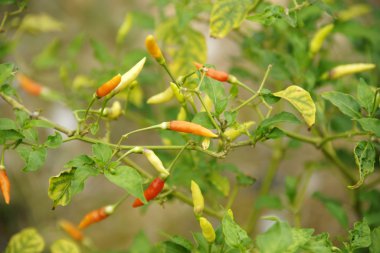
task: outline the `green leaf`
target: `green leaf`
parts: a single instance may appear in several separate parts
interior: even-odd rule
[[[24,111],[18,109],[14,109],[14,113],[16,117],[16,120],[17,124],[20,128],[24,128],[30,120],[30,117],[28,113]]]
[[[93,53],[96,59],[101,63],[105,63],[110,61],[111,59],[111,57],[106,47],[100,42],[94,39],[90,39],[90,44],[93,50]]]
[[[323,233],[312,237],[302,248],[305,252],[314,253],[331,253],[336,252],[332,250],[332,244],[330,240],[329,239],[329,234],[325,233]]]
[[[84,166],[77,167],[74,173],[71,184],[71,190],[72,194],[76,194],[82,191],[84,188],[85,181],[91,176],[95,176],[99,175],[99,171],[96,168],[96,167],[89,165],[82,165]]]
[[[204,127],[210,129],[215,129],[215,127],[212,123],[209,117],[208,116],[207,112],[200,112],[196,114],[195,113],[193,120],[192,118],[192,122],[203,126]]]
[[[356,119],[361,118],[360,107],[358,103],[355,99],[355,98],[350,95],[339,92],[333,91],[329,92],[326,92],[322,94],[323,98],[329,101],[334,105],[344,114],[354,119]]]
[[[48,69],[54,67],[59,63],[59,59],[58,56],[59,50],[62,46],[59,40],[58,39],[54,39],[47,45],[44,48],[33,60],[33,64],[36,68],[41,69]]]
[[[43,251],[44,247],[44,241],[40,234],[33,228],[26,228],[24,229],[18,233],[12,236],[9,242],[5,251],[5,253],[39,253]]]
[[[361,78],[359,83],[357,87],[357,98],[359,103],[361,107],[365,108],[365,109],[370,115],[372,112],[372,108],[375,97],[375,93],[371,88],[370,86],[366,84],[365,80]]]
[[[229,195],[230,187],[230,186],[228,178],[222,176],[219,172],[215,171],[213,171],[210,175],[209,179],[211,182],[216,188],[218,190],[226,197]]]
[[[222,226],[223,234],[225,239],[225,243],[232,248],[245,249],[247,249],[252,242],[246,231],[241,228],[233,219],[227,212],[223,217],[222,222]]]
[[[207,77],[205,77],[203,81],[202,85],[200,89],[205,92],[209,96],[212,101],[214,105],[215,111],[216,114],[219,115],[224,111],[228,104],[228,98],[226,95],[224,85],[220,82]]]
[[[322,193],[318,192],[317,192],[313,194],[315,198],[322,202],[322,203],[332,216],[336,218],[339,223],[345,228],[349,227],[348,226],[348,218],[345,209],[343,208],[341,203],[334,199],[326,197]]]
[[[260,97],[261,95],[265,101],[269,104],[272,105],[276,103],[280,100],[280,98],[273,95],[273,94],[269,89],[263,88],[260,93]]]
[[[53,135],[48,136],[47,140],[45,141],[44,145],[50,148],[58,148],[62,143],[62,137],[60,133],[59,132],[55,132],[55,134]]]
[[[193,247],[190,241],[185,238],[184,238],[180,236],[174,236],[170,238],[170,241],[176,244],[181,246],[189,251],[191,251]]]
[[[56,241],[51,245],[51,253],[79,253],[81,252],[79,247],[73,242],[69,240],[65,239],[60,239]]]
[[[303,247],[312,237],[312,235],[314,231],[314,229],[304,229],[292,228],[291,230],[292,234],[292,238],[293,242],[287,249],[284,253],[289,253],[298,252],[299,248]]]
[[[157,38],[163,41],[164,48],[163,49],[164,52],[168,52],[172,59],[171,64],[169,65],[174,75],[178,76],[181,75],[185,75],[195,70],[193,63],[194,61],[203,63],[206,61],[207,51],[206,41],[202,33],[195,30],[189,26],[181,27],[179,24],[178,19],[169,19],[158,26],[156,30]]]
[[[24,136],[19,132],[15,130],[0,130],[0,144],[4,144],[8,142],[6,141],[16,141],[24,138]]]
[[[17,125],[16,124],[13,120],[6,118],[0,118],[0,130],[10,130],[17,129]]]
[[[252,1],[248,0],[217,0],[214,4],[212,10],[210,20],[210,35],[213,37],[222,38],[226,36],[233,28],[238,28],[247,15],[249,10],[252,5]]]
[[[25,166],[23,169],[24,172],[28,172],[35,171],[39,170],[44,164],[46,159],[47,153],[46,148],[44,147],[32,147],[32,148],[28,146],[17,146],[17,151],[25,162]]]
[[[286,249],[291,246],[293,242],[292,235],[292,231],[289,225],[285,222],[277,221],[273,226],[264,233],[257,236],[256,239],[256,244],[260,252],[261,253],[283,253],[285,248]]]
[[[255,14],[251,16],[247,17],[247,20],[260,23],[266,26],[267,26],[271,25],[280,20],[284,18],[287,23],[294,27],[296,25],[294,19],[285,13],[285,11],[284,7],[277,5],[271,5],[267,7],[266,7],[263,12]]]
[[[80,35],[75,36],[73,40],[69,43],[67,50],[67,54],[69,58],[74,58],[79,52],[83,46],[84,42],[84,40],[85,36],[82,34],[78,34]]]
[[[357,120],[361,126],[364,130],[375,134],[378,137],[380,137],[380,120],[375,118],[362,118]]]
[[[142,231],[140,231],[134,238],[132,242],[128,252],[135,253],[143,253],[147,252],[151,253],[152,246],[148,238],[144,232]]]
[[[108,145],[100,143],[98,143],[93,145],[92,146],[92,151],[95,157],[95,160],[99,161],[104,164],[108,162],[111,158],[113,153],[111,148]]]
[[[372,230],[371,235],[372,244],[370,245],[369,249],[370,253],[375,253],[380,252],[380,227],[376,227],[376,228]]]
[[[24,128],[31,128],[35,127],[42,128],[54,128],[54,125],[51,123],[46,121],[33,119],[34,120],[28,120],[24,126]]]
[[[255,132],[254,133],[254,140],[257,141],[263,139],[268,139],[270,136],[272,134],[272,137],[277,137],[281,136],[281,132],[279,134],[277,130],[273,130],[275,131],[273,134],[272,132],[272,128],[271,127],[277,124],[285,122],[294,123],[300,123],[300,122],[297,118],[297,117],[290,113],[286,112],[281,112],[281,113],[271,116],[271,117],[264,120],[259,124]]]
[[[0,65],[0,84],[2,84],[4,83],[12,77],[14,73],[14,65],[9,63],[3,63],[1,64]]]
[[[349,231],[349,237],[350,247],[352,250],[369,247],[371,244],[371,232],[367,222],[364,218],[362,222],[356,222],[354,225],[354,229]]]
[[[355,160],[357,165],[359,169],[359,174],[360,178],[358,182],[354,185],[353,186],[349,186],[350,189],[355,189],[361,186],[364,182],[366,176],[370,174],[374,171],[374,167],[376,156],[376,151],[374,146],[372,142],[362,141],[361,141],[355,146],[354,150]]]
[[[72,195],[71,184],[74,176],[75,170],[76,169],[73,169],[69,170],[63,171],[58,175],[50,178],[49,181],[49,185],[48,194],[49,198],[53,200],[53,209],[58,205],[66,206],[71,201]]]
[[[294,85],[293,85],[291,86],[290,86],[284,90],[274,93],[272,94],[275,96],[280,97],[286,100],[290,103],[300,112],[308,126],[310,127],[315,123],[316,107],[313,100],[312,99],[309,92],[298,86]]]
[[[105,170],[105,175],[107,179],[116,185],[126,190],[127,192],[143,201],[145,204],[145,198],[143,192],[143,188],[142,186],[143,180],[140,174],[134,169],[130,167],[126,166],[121,166],[111,170]]]

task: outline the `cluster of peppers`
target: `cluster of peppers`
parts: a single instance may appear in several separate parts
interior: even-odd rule
[[[99,99],[107,96],[112,97],[135,81],[142,69],[145,63],[145,57],[123,75],[117,74],[98,88],[94,94],[94,98]],[[83,217],[78,226],[76,226],[67,221],[60,221],[60,227],[70,235],[75,240],[82,241],[84,237],[81,230],[91,225],[104,219],[113,214],[118,204],[104,206],[90,212]],[[152,180],[148,187],[144,190],[144,196],[147,201],[150,201],[157,197],[164,188],[166,179],[170,173],[166,170],[161,161],[152,150],[146,149],[141,149],[140,152],[144,154],[149,161],[158,172],[159,176]],[[205,137],[209,144],[209,138],[215,138],[219,136],[201,125],[186,121],[186,110],[182,107],[177,117],[178,120],[163,123],[159,125],[162,129],[194,134]],[[191,181],[191,189],[194,209],[194,213],[199,221],[203,236],[210,243],[215,242],[215,232],[212,225],[202,214],[204,207],[204,199],[201,190],[196,182]],[[374,68],[374,64],[358,63],[353,64],[340,65],[327,72],[322,75],[321,79],[335,79],[347,75],[369,70]],[[55,99],[59,96],[50,89],[35,82],[22,74],[18,74],[17,78],[22,88],[27,92],[36,96],[43,96],[50,99]],[[172,97],[176,97],[181,104],[185,103],[185,98],[175,83],[170,83],[170,86],[164,91],[149,98],[147,104],[157,104],[169,101]],[[199,63],[194,62],[195,67],[209,77],[222,82],[227,82],[234,84],[239,81],[234,76],[227,73],[206,67]],[[312,39],[309,46],[311,56],[315,55],[321,48],[324,41],[328,35],[333,29],[334,25],[328,25],[321,28]],[[157,43],[151,34],[145,40],[146,47],[151,56],[161,65],[165,65],[166,61]],[[0,165],[0,187],[6,203],[9,204],[10,200],[10,184],[4,166]],[[231,129],[224,132],[225,136],[233,140],[246,131],[255,122],[246,122],[238,129]],[[113,106],[103,112],[111,117],[116,118],[121,114],[121,107],[119,102],[115,102]],[[145,204],[137,197],[131,206],[136,207],[142,206]]]

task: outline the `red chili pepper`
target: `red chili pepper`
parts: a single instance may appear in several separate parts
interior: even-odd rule
[[[2,166],[0,166],[0,187],[5,201],[9,206],[10,200],[10,182],[7,175],[5,168]]]
[[[44,88],[43,86],[36,82],[24,75],[20,73],[17,76],[17,78],[21,86],[24,90],[32,95],[37,96],[39,96]]]
[[[115,207],[112,205],[108,205],[92,211],[85,215],[83,219],[81,221],[78,227],[78,228],[83,229],[94,223],[98,222],[106,218],[114,212]]]
[[[168,125],[167,129],[179,132],[191,133],[197,135],[214,138],[219,137],[210,130],[202,126],[201,125],[186,121],[170,121],[169,123],[168,121]]]
[[[211,78],[217,80],[221,82],[225,82],[228,81],[229,77],[229,74],[225,72],[221,71],[218,71],[214,69],[208,68],[206,68],[206,75]],[[197,69],[204,67],[202,64],[195,62],[194,61],[194,65],[195,65]]]
[[[165,181],[162,179],[158,177],[152,181],[148,187],[144,192],[145,199],[148,201],[149,201],[153,199],[161,192],[164,187]],[[143,206],[144,204],[140,199],[136,198],[132,206],[135,208],[136,207]]]
[[[118,86],[118,85],[121,81],[121,76],[122,75],[118,74],[108,81],[103,84],[97,89],[96,94],[98,98],[101,98],[107,95]]]
[[[70,222],[65,220],[60,220],[58,224],[70,237],[77,241],[82,241],[84,237],[81,231],[74,225]]]

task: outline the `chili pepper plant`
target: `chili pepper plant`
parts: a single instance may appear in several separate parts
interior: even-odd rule
[[[57,15],[40,1],[1,0],[0,83],[0,187],[2,194],[0,205],[0,248],[7,252],[76,252],[258,252],[262,253],[331,252],[380,252],[380,181],[379,164],[380,142],[380,32],[380,4],[376,1],[330,0],[296,0],[288,1],[246,0],[141,1],[109,2],[107,7],[86,1],[77,10],[83,20],[97,12],[93,28],[77,33],[81,22],[64,11]],[[21,216],[49,212],[45,221]],[[121,217],[139,220],[133,224],[120,222]],[[172,227],[185,227],[179,232],[163,225],[172,223]],[[43,192],[39,201],[32,197],[37,190]],[[129,234],[136,225],[141,232]],[[49,1],[50,5],[58,7],[58,2]]]

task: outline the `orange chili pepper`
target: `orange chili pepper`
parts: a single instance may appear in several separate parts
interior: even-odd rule
[[[205,68],[205,72],[207,76],[211,78],[221,82],[225,82],[228,81],[229,77],[229,74],[225,72],[221,71],[218,71],[214,69],[209,68]],[[197,69],[200,69],[204,67],[202,64],[195,62],[194,61],[194,65],[195,65]]]
[[[72,238],[77,241],[82,241],[84,237],[82,233],[75,225],[70,222],[65,220],[62,220],[58,222],[59,226],[59,227],[63,230]]]
[[[198,124],[186,121],[170,121],[172,122],[168,122],[167,130],[168,129],[174,131],[187,133],[191,133],[197,135],[206,137],[215,138],[219,136],[215,134],[210,130]]]
[[[96,90],[96,94],[97,98],[101,98],[107,95],[118,86],[118,85],[121,81],[121,76],[122,75],[118,74],[111,79],[103,84]]]
[[[144,196],[147,201],[149,201],[153,199],[161,192],[164,187],[165,181],[159,177],[157,177],[152,181],[148,187],[144,192]],[[136,207],[143,206],[144,204],[140,199],[136,198],[132,206],[135,208]]]
[[[10,182],[5,169],[4,166],[1,165],[0,168],[0,187],[5,201],[9,206],[10,200]]]
[[[163,63],[165,61],[160,48],[159,47],[153,35],[149,35],[146,37],[145,44],[147,49],[150,55],[154,57],[159,63]]]
[[[79,229],[83,229],[94,223],[98,222],[106,218],[113,213],[115,208],[114,207],[113,205],[108,205],[92,211],[85,215],[83,219],[81,220],[79,225],[78,227]]]
[[[17,73],[17,78],[21,86],[24,90],[30,94],[35,96],[39,96],[42,92],[44,88],[43,86],[36,82],[24,75],[20,73],[18,75]]]

